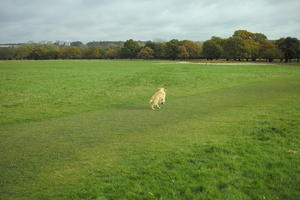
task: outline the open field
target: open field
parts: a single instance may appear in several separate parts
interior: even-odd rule
[[[86,199],[105,200],[128,199],[243,199],[299,199],[300,191],[300,68],[296,66],[274,65],[202,65],[164,61],[60,60],[62,61],[0,61],[0,199],[10,200],[15,199]],[[152,111],[148,104],[150,98],[158,87],[167,87],[167,104],[157,111]]]

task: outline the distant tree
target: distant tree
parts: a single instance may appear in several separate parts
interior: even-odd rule
[[[253,39],[255,42],[262,43],[267,41],[268,40],[266,36],[264,34],[260,33],[254,33],[253,35]]]
[[[59,53],[59,57],[65,59],[77,59],[81,57],[81,52],[79,47],[69,46],[71,47],[63,47],[61,48]]]
[[[155,43],[151,41],[148,41],[146,42],[144,47],[148,47],[152,49],[153,51],[155,49],[156,43]]]
[[[86,44],[86,46],[91,47],[89,46],[99,47],[99,48],[107,50],[107,49],[116,48],[123,47],[124,43],[123,41],[91,41]]]
[[[267,37],[264,34],[260,33],[253,33],[246,30],[236,30],[233,35],[233,37],[239,37],[243,39],[244,40],[252,40],[259,43],[262,43],[267,41]]]
[[[192,59],[199,58],[201,55],[201,49],[202,51],[200,44],[196,42],[188,40],[184,40],[183,42],[182,40],[182,44],[186,49],[188,54],[188,58]]]
[[[203,57],[209,59],[217,59],[221,58],[221,57],[223,53],[223,51],[224,51],[222,46],[216,42],[212,40],[208,40],[203,43]]]
[[[83,50],[83,57],[89,59],[96,59],[103,58],[104,54],[104,52],[98,47],[93,46],[89,47]]]
[[[10,47],[1,47],[0,50],[0,59],[3,60],[9,60],[14,59],[14,57],[16,52],[16,48]]]
[[[220,37],[212,36],[210,40],[221,46],[222,50],[221,58],[224,58],[224,48],[226,39]]]
[[[244,40],[250,40],[254,39],[254,34],[246,30],[236,30],[233,35],[233,37],[239,37]]]
[[[232,59],[236,60],[237,59],[239,60],[246,57],[247,52],[247,48],[244,41],[241,37],[235,36],[236,37],[231,37],[225,40],[224,45],[224,54],[227,59]]]
[[[247,59],[247,61],[250,57],[254,62],[259,56],[259,54],[260,44],[261,44],[267,41],[267,37],[264,34],[260,33],[253,33],[246,30],[236,30],[233,35],[232,37],[236,37],[241,38],[244,42],[245,46],[243,48],[242,46],[244,45],[240,45],[241,50],[243,50],[244,51],[240,51],[241,55],[237,57],[243,57]]]
[[[146,42],[144,47],[147,47],[153,50],[153,58],[160,59],[158,58],[163,58],[164,56],[164,46],[162,46],[162,44],[165,45],[165,43],[161,43],[157,42],[148,41]]]
[[[91,46],[100,47],[101,46],[101,42],[99,41],[90,41],[92,42],[88,42],[87,41],[86,46],[90,47]]]
[[[73,42],[72,43],[71,41],[70,46],[81,47],[85,45],[80,41],[75,41]]]
[[[186,47],[183,45],[181,45],[177,48],[179,48],[178,58],[180,59],[184,59],[184,60],[189,58],[189,54]]]
[[[225,39],[219,37],[213,36],[212,36],[210,40],[222,46],[224,45]]]
[[[48,50],[47,59],[57,59],[59,56],[59,46],[56,45],[52,43],[48,43],[46,47]]]
[[[42,59],[47,59],[47,58],[49,51],[44,45],[37,45],[39,46],[35,46],[31,52],[32,53],[28,56],[32,59],[37,59],[35,60]]]
[[[254,61],[258,58],[259,58],[260,49],[261,47],[260,43],[257,42],[253,40],[246,40],[244,41],[245,43],[245,56],[248,61],[248,59],[252,59],[252,61]]]
[[[121,48],[108,48],[110,49],[106,49],[104,52],[104,58],[109,59],[116,59],[121,57]]]
[[[60,47],[71,46],[70,44],[72,44],[70,42],[66,41],[59,41],[59,40],[54,43],[54,44]]]
[[[298,44],[297,54],[296,59],[297,57],[297,62],[299,62],[300,60],[300,41],[298,40],[299,41]]]
[[[154,45],[154,58],[161,59],[167,58],[166,57],[166,43],[162,42],[155,42]]]
[[[15,58],[18,59],[27,59],[30,55],[32,53],[32,49],[29,45],[25,44],[16,49]]]
[[[261,57],[266,59],[270,62],[271,62],[276,58],[280,58],[282,53],[281,52],[275,45],[274,43],[270,42],[266,42],[262,44],[260,52]]]
[[[281,38],[275,42],[278,47],[283,53],[284,54],[285,62],[287,62],[291,59],[297,58],[298,57],[297,53],[299,52],[299,40],[296,38],[289,37],[285,38]]]
[[[122,58],[131,58],[129,59],[137,58],[137,55],[140,49],[140,47],[138,43],[138,42],[135,41],[131,39],[129,40],[127,40],[124,44],[122,49],[121,50],[121,54]]]
[[[165,54],[167,58],[175,60],[176,59],[177,59],[180,52],[180,51],[179,47],[180,43],[177,39],[173,39],[166,43],[165,50]]]
[[[138,58],[147,59],[152,59],[154,56],[154,52],[152,48],[145,46],[147,47],[144,47],[140,50],[138,54]]]
[[[260,45],[265,42],[267,41],[267,37],[264,34],[260,33],[253,33],[246,30],[236,30],[233,35],[232,37],[234,38],[236,37],[241,39],[244,41],[244,45],[243,46],[241,41],[239,46],[240,50],[239,51],[241,54],[237,56],[237,55],[235,56],[242,58],[242,57],[247,59],[247,61],[250,57],[254,62],[259,56],[259,53]]]

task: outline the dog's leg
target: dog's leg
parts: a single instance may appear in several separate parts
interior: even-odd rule
[[[163,97],[161,103],[161,104],[165,104],[165,97]]]

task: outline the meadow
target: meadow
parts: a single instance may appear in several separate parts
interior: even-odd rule
[[[7,200],[85,199],[94,200],[139,199],[212,199],[250,199],[289,199],[294,200],[299,199],[300,193],[300,66],[251,64],[247,65],[209,65],[171,61],[113,60],[49,60],[47,61],[0,61],[0,199]],[[154,111],[149,108],[149,99],[160,86],[167,88],[167,102],[160,110]]]

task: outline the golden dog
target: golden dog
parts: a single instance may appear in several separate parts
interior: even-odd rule
[[[154,111],[156,106],[159,110],[160,108],[159,103],[164,104],[165,102],[166,93],[166,89],[164,88],[159,88],[159,91],[154,94],[151,98],[150,102],[149,102],[152,109],[153,109]]]

